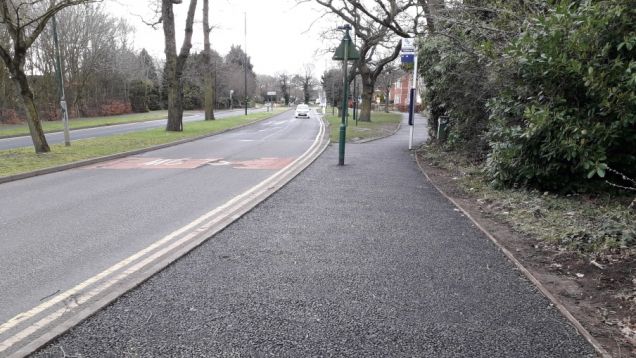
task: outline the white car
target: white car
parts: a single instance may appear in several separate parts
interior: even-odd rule
[[[295,118],[307,118],[311,117],[309,115],[310,109],[308,105],[304,104],[299,104],[301,105],[298,105],[295,111]]]

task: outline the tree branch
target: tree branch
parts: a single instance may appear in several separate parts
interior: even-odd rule
[[[182,69],[185,64],[187,58],[189,54],[190,50],[192,46],[191,42],[193,33],[193,23],[195,11],[196,10],[197,0],[190,0],[190,3],[186,19],[185,34],[184,40],[177,60],[177,69]],[[172,2],[179,1],[180,4],[182,0],[174,0]]]

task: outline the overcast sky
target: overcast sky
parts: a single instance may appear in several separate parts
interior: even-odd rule
[[[210,0],[210,23],[215,27],[211,35],[212,47],[223,56],[229,51],[231,45],[235,44],[245,48],[244,23],[244,13],[247,19],[247,52],[251,59],[256,73],[273,75],[280,72],[301,73],[304,64],[313,64],[315,77],[319,77],[325,69],[335,66],[330,54],[324,54],[324,50],[337,45],[337,41],[324,40],[322,36],[324,30],[338,26],[338,22],[321,16],[325,9],[313,3],[297,5],[295,0]],[[164,59],[164,49],[163,32],[159,25],[156,31],[141,21],[140,16],[149,22],[152,18],[153,0],[107,0],[103,5],[115,15],[124,18],[137,29],[134,38],[136,49],[146,48],[153,57]],[[182,4],[174,6],[177,30],[177,45],[179,49],[183,38],[183,29],[189,0],[184,0]],[[202,0],[198,0],[197,13],[194,26],[193,51],[203,50],[202,25]]]

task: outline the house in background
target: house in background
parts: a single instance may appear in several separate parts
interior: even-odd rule
[[[395,109],[401,112],[408,112],[409,100],[409,92],[411,88],[412,84],[412,73],[407,73],[398,79],[391,87],[389,91],[389,102],[394,104]],[[418,112],[421,110],[422,101],[420,97],[420,91],[417,89],[415,94],[416,100],[416,106],[415,111]],[[421,81],[418,79],[418,86],[421,86]]]

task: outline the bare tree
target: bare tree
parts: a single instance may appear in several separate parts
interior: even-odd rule
[[[197,0],[190,0],[189,8],[187,14],[184,39],[178,57],[176,49],[176,39],[174,18],[173,5],[182,3],[182,0],[162,0],[162,15],[161,20],[163,24],[165,43],[165,73],[168,90],[168,119],[166,129],[168,131],[183,131],[183,85],[181,81],[181,77],[192,45],[193,23]]]
[[[313,70],[314,66],[311,64],[303,64],[303,74],[298,74],[293,77],[292,82],[302,90],[303,94],[303,103],[309,103],[312,91],[314,86],[317,82],[313,76]]]
[[[350,0],[349,3],[364,16],[373,21],[391,30],[397,35],[404,38],[413,37],[426,33],[420,26],[421,18],[424,17],[425,21],[426,31],[430,34],[435,32],[436,24],[436,19],[439,15],[440,11],[445,8],[445,0],[374,0],[371,7],[368,2],[363,3],[359,0]],[[413,13],[408,13],[412,10],[416,11]]]
[[[204,98],[205,120],[214,120],[214,90],[215,92],[213,74],[211,60],[211,54],[210,35],[211,29],[209,25],[209,0],[203,0],[203,23],[204,45],[203,56],[205,68],[203,76],[204,76]]]
[[[289,95],[290,89],[290,76],[286,73],[280,73],[282,74],[278,74],[278,84],[286,106],[290,105],[289,104],[290,94]]]
[[[390,88],[400,77],[404,75],[404,71],[403,71],[397,66],[393,63],[389,63],[385,68],[381,75],[377,78],[377,83],[379,87],[382,91],[384,98],[384,102],[385,112],[389,113],[389,102]]]
[[[44,29],[50,19],[61,10],[67,7],[97,1],[93,0],[3,0],[0,3],[0,29],[9,33],[8,43],[0,43],[0,57],[8,69],[12,80],[19,90],[22,103],[25,110],[30,133],[36,153],[50,152],[50,150],[42,129],[39,116],[25,70],[25,64],[27,57],[27,52]]]
[[[270,100],[270,99],[275,101],[276,97],[267,96],[267,92],[274,91],[278,88],[277,80],[276,77],[269,75],[262,75],[258,74],[260,75],[256,75],[256,85],[258,89],[258,95],[262,101],[266,102]]]
[[[128,43],[128,37],[132,29],[124,20],[112,16],[99,5],[91,5],[66,9],[57,15],[60,47],[65,69],[67,99],[70,105],[69,114],[81,116],[101,115],[99,108],[103,106],[108,107],[114,102],[127,102],[127,84],[129,80],[140,79],[143,72],[137,57]],[[52,33],[45,31],[32,48],[39,58],[34,65],[39,67],[41,73],[46,74],[51,73],[53,54]],[[117,94],[118,99],[110,98],[113,91]]]
[[[343,93],[343,80],[342,82],[343,73],[341,69],[335,68],[337,69],[330,69],[325,71],[321,77],[321,85],[327,96],[328,102],[334,107],[338,107],[338,100],[342,97]]]
[[[362,104],[359,121],[370,121],[371,104],[377,78],[382,73],[384,66],[396,59],[401,49],[401,42],[396,41],[394,32],[384,24],[364,15],[359,8],[361,6],[359,0],[316,0],[318,4],[325,6],[333,13],[351,25],[357,38],[361,40],[360,49],[360,58],[355,63],[354,68],[348,79],[349,84],[359,73],[362,81]],[[400,13],[399,8],[390,12],[391,18],[385,21],[392,23],[397,22],[397,17]],[[387,11],[382,3],[378,1],[379,5],[376,7],[378,12],[375,16],[379,18],[381,14]]]

